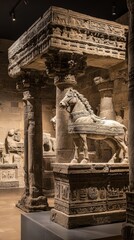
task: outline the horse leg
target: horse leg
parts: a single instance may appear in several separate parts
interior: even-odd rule
[[[116,137],[115,138],[116,142],[117,142],[121,149],[120,152],[120,154],[122,150],[123,154],[123,160],[122,158],[121,163],[123,163],[124,165],[124,163],[128,164],[128,148],[124,140],[124,135],[123,137],[119,136],[118,136]]]
[[[82,142],[84,157],[84,158],[81,162],[81,164],[86,164],[87,163],[89,159],[88,154],[88,150],[87,139],[87,135],[85,134],[80,134],[80,138]]]
[[[110,160],[109,159],[108,163],[115,163],[115,162],[118,157],[119,152],[118,148],[118,144],[117,143],[114,139],[110,138],[107,138],[103,140],[109,145],[109,146],[112,150],[112,156]]]
[[[76,138],[74,136],[73,140],[74,146],[74,156],[70,163],[73,164],[77,164],[78,163],[79,153],[78,154],[79,150],[79,146],[78,148],[77,144],[78,146],[78,142]]]

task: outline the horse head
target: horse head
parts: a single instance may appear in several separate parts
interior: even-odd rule
[[[75,91],[76,90],[74,90],[70,88],[66,93],[64,97],[60,102],[59,104],[61,108],[65,108],[68,112],[71,112],[73,108],[77,101],[77,95]]]

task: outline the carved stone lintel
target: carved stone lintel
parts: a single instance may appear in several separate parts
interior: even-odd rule
[[[83,14],[71,11],[66,9],[55,7],[51,7],[36,22],[10,47],[9,52],[9,66],[8,70],[11,77],[19,76],[22,72],[24,68],[30,68],[31,64],[37,69],[44,69],[44,63],[42,58],[48,51],[60,49],[68,51],[69,50],[74,51],[78,53],[85,53],[93,58],[99,56],[113,58],[113,61],[118,62],[125,60],[126,44],[126,32],[128,31],[128,27],[114,22],[101,19],[94,18]]]

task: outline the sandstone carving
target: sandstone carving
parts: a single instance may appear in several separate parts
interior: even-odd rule
[[[5,143],[5,145],[7,153],[17,153],[24,152],[24,143],[21,139],[20,129],[19,131],[19,129],[15,130],[16,129],[10,129],[8,132]]]
[[[53,129],[56,130],[56,115],[52,118],[50,119],[52,120],[50,120],[53,126]]]
[[[126,201],[126,193],[129,187],[128,184],[128,174],[129,172],[128,165],[124,164],[95,163],[89,164],[78,164],[72,165],[74,164],[54,163],[53,168],[55,180],[55,203],[54,207],[51,211],[51,220],[67,228],[74,228],[82,226],[104,224],[115,222],[124,221],[125,217]],[[131,206],[132,211],[133,210],[134,206]]]
[[[56,139],[53,137],[52,138],[50,133],[43,133],[43,147],[44,151],[51,152],[55,152]]]
[[[0,142],[0,162],[2,160],[2,156],[4,148],[4,144]]]
[[[93,17],[60,8],[56,7],[51,7],[43,16],[36,21],[36,23],[29,28],[9,49],[9,67],[8,69],[10,76],[14,77],[19,75],[23,72],[23,68],[30,63],[36,61],[39,55],[44,57],[44,53],[52,49],[67,50],[74,51],[78,53],[83,53],[90,54],[98,56],[112,57],[119,60],[124,60],[126,51],[126,34],[128,30],[128,27],[114,22],[110,22],[106,20],[94,18]],[[42,70],[44,71],[44,67]]]
[[[105,140],[112,149],[113,156],[109,161],[110,163],[119,162],[124,163],[128,163],[128,158],[127,135],[127,130],[125,126],[116,121],[112,120],[108,120],[99,117],[95,115],[89,103],[85,97],[77,91],[72,88],[70,88],[65,95],[65,97],[60,101],[60,106],[68,111],[70,115],[70,121],[68,127],[69,134],[73,134],[73,137],[75,149],[74,158],[70,163],[78,163],[79,154],[80,150],[80,144],[82,145],[82,149],[84,154],[84,159],[80,163],[87,163],[89,159],[88,155],[88,151],[87,138],[98,140]]]

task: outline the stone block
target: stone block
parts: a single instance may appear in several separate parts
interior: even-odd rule
[[[73,165],[69,164],[56,163],[53,164],[54,168],[55,186],[55,203],[54,208],[51,212],[51,220],[58,223],[66,228],[74,228],[82,226],[104,224],[116,222],[123,221],[125,220],[126,206],[126,192],[128,189],[128,165],[126,164],[86,164],[87,165],[77,164]]]

